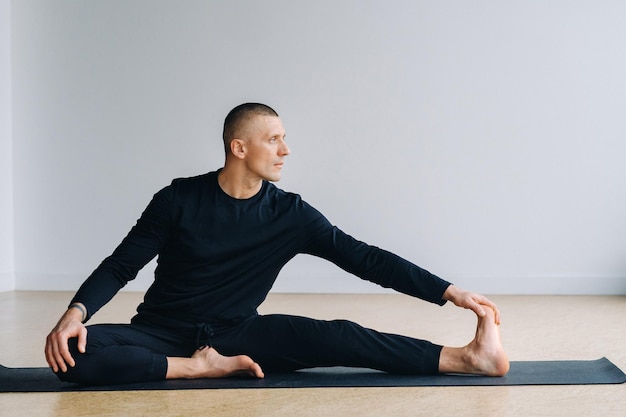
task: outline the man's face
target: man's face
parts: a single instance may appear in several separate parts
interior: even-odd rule
[[[251,120],[249,125],[243,138],[245,150],[245,160],[248,172],[251,176],[265,180],[272,181],[279,181],[281,178],[281,172],[284,162],[285,156],[289,155],[290,151],[285,141],[285,130],[279,118],[273,116],[257,115]]]

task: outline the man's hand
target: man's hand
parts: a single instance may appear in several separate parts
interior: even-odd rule
[[[499,325],[500,323],[500,314],[496,304],[491,301],[485,296],[458,288],[451,284],[444,293],[442,298],[451,302],[457,306],[460,307],[472,310],[480,317],[484,317],[486,313],[484,309],[486,307],[493,309],[495,316],[495,323]]]
[[[47,362],[54,372],[62,371],[67,372],[67,364],[71,367],[75,367],[75,362],[69,351],[68,344],[68,340],[74,337],[78,337],[78,348],[79,352],[84,353],[86,348],[87,334],[87,330],[82,321],[84,317],[83,311],[87,311],[81,303],[82,310],[78,308],[70,308],[66,311],[57,324],[48,335],[46,340],[45,353]]]

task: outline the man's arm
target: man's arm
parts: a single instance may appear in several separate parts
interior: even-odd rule
[[[172,196],[172,187],[166,187],[154,195],[152,199],[134,226],[111,255],[107,257],[103,261],[83,283],[70,303],[80,303],[86,307],[86,321],[102,307],[112,299],[114,295],[130,281],[134,279],[140,270],[157,255],[170,236],[170,220]]]
[[[84,354],[85,350],[87,337],[87,330],[82,321],[87,317],[87,312],[85,306],[80,303],[73,303],[63,315],[46,339],[45,354],[47,362],[54,372],[62,371],[67,372],[67,366],[73,367],[75,362],[68,349],[68,340],[74,337],[78,338],[78,351]]]
[[[480,317],[485,317],[486,313],[484,307],[490,307],[494,312],[496,323],[500,324],[500,314],[496,305],[485,296],[461,289],[418,266],[392,253],[357,240],[333,226],[318,212],[318,216],[309,229],[304,235],[308,237],[305,253],[320,256],[331,261],[345,270],[358,276],[387,288],[392,288],[400,292],[420,298],[427,301],[442,305],[448,300],[457,306],[472,310]]]
[[[171,187],[166,187],[154,196],[152,200],[135,225],[115,250],[112,255],[106,258],[81,286],[72,300],[70,305],[46,339],[45,355],[48,363],[55,372],[67,370],[67,364],[71,367],[76,365],[68,348],[68,340],[77,336],[79,352],[85,353],[87,338],[87,330],[83,323],[104,305],[130,280],[135,278],[139,270],[155,256],[168,238],[170,227],[169,219],[171,198]]]
[[[442,305],[447,301],[443,296],[450,283],[401,257],[390,252],[357,240],[331,225],[322,215],[307,232],[308,243],[304,252],[327,259],[348,272],[386,288],[391,288],[402,293],[423,299],[423,300]]]

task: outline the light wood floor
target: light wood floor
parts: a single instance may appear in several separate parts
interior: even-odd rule
[[[205,390],[179,391],[0,394],[0,416],[212,416],[377,416],[551,416],[626,416],[626,384],[619,385],[571,386],[380,388],[234,390]],[[595,359],[605,356],[626,371],[626,297],[574,296],[492,296],[503,311],[502,336],[511,360]],[[347,318],[373,328],[427,339],[442,344],[460,346],[472,339],[475,326],[473,314],[450,305],[439,307],[400,295],[315,295],[271,294],[262,308],[261,313],[279,312],[304,315],[322,319]],[[6,366],[46,366],[43,354],[44,339],[66,306],[72,294],[49,292],[0,292],[0,363]],[[122,293],[94,317],[93,322],[126,322],[141,298],[139,293]]]

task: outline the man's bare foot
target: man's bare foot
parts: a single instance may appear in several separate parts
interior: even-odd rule
[[[509,371],[509,362],[508,357],[503,347],[500,336],[499,326],[495,323],[495,319],[493,310],[485,307],[486,315],[478,320],[478,322],[475,339],[466,347],[469,362],[475,370],[475,373],[492,376],[503,376]]]
[[[203,378],[215,378],[246,374],[259,378],[265,377],[260,366],[249,357],[245,355],[241,355],[229,357],[221,355],[213,347],[206,347],[197,350],[190,358],[197,359],[199,365],[198,369]]]
[[[439,367],[440,373],[462,373],[492,376],[503,376],[509,371],[509,361],[501,341],[500,336],[499,328],[495,321],[495,314],[491,308],[485,308],[486,313],[484,317],[479,317],[475,338],[466,346],[462,348],[452,348],[444,347],[441,353]]]
[[[199,349],[189,358],[168,357],[168,367],[166,379],[178,379],[183,378],[190,379],[227,377],[237,375],[248,375],[258,378],[263,378],[264,374],[260,366],[256,363],[248,356],[244,355],[232,356],[224,356],[211,347],[205,347]]]

